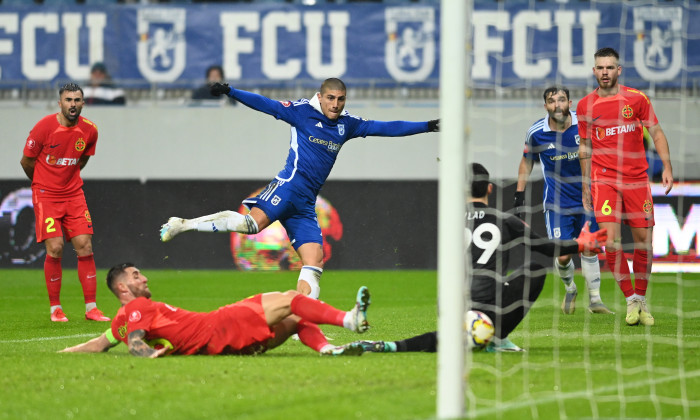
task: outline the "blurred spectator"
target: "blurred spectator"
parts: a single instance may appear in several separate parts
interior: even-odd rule
[[[99,62],[92,65],[90,80],[88,86],[84,88],[84,99],[86,104],[101,105],[123,105],[126,103],[124,90],[118,87],[113,83],[105,65]]]
[[[210,86],[215,83],[225,83],[224,71],[222,67],[218,65],[212,65],[206,69],[206,83],[192,91],[192,100],[209,100],[222,101],[222,96],[213,96],[210,92]],[[237,102],[234,98],[228,97],[229,102],[234,106]]]

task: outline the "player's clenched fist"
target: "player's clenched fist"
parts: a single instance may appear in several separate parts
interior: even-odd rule
[[[592,251],[597,253],[601,252],[601,248],[605,243],[607,239],[607,229],[599,230],[595,232],[590,232],[590,222],[587,222],[581,231],[576,241],[579,246],[579,252],[585,251]]]
[[[226,94],[227,96],[230,91],[230,86],[226,83],[218,83],[218,82],[211,85],[210,90],[211,95],[215,96],[219,96],[222,94]]]

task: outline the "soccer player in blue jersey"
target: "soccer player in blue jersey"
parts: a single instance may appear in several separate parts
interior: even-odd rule
[[[518,178],[515,196],[515,209],[523,207],[525,189],[536,158],[540,161],[545,183],[543,198],[544,212],[549,239],[573,239],[580,231],[587,221],[591,221],[591,232],[598,228],[592,213],[585,210],[582,201],[581,169],[578,157],[579,139],[576,113],[570,111],[571,103],[568,89],[561,86],[551,86],[544,90],[544,107],[549,116],[535,122],[528,131],[523,155],[518,170]],[[597,254],[585,251],[581,256],[581,267],[589,292],[589,304],[588,309],[591,313],[612,314],[600,298],[600,267]],[[566,294],[561,307],[564,314],[574,314],[577,288],[573,280],[575,268],[572,255],[563,255],[555,258],[554,266],[566,289]]]
[[[292,244],[303,263],[296,290],[317,299],[320,292],[319,282],[323,269],[322,233],[316,218],[315,207],[316,198],[327,178],[344,143],[353,138],[371,136],[387,136],[394,137],[439,131],[439,120],[419,122],[395,121],[390,122],[367,120],[350,114],[344,110],[346,99],[346,86],[340,79],[331,78],[324,81],[319,92],[314,97],[291,102],[273,100],[257,94],[233,88],[226,84],[216,83],[210,88],[213,95],[226,94],[244,105],[287,122],[291,127],[290,150],[284,167],[259,195],[245,199],[243,203],[251,209],[246,215],[231,211],[225,211],[192,219],[172,217],[161,227],[160,236],[163,242],[168,241],[181,232],[193,230],[204,232],[236,232],[246,234],[256,234],[277,220],[282,223]]]

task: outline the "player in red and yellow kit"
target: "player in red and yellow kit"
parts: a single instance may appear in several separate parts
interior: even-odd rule
[[[622,68],[619,64],[619,54],[613,48],[602,48],[595,53],[595,64],[593,72],[600,86],[580,101],[577,108],[580,141],[579,154],[583,178],[583,204],[589,210],[594,210],[599,227],[607,230],[606,259],[614,276],[627,300],[627,311],[626,322],[630,325],[654,325],[654,319],[647,308],[645,296],[652,266],[652,235],[654,223],[653,204],[647,173],[648,166],[644,147],[643,128],[647,128],[663,163],[662,181],[668,195],[673,186],[673,175],[668,142],[655,114],[649,98],[641,91],[617,84]],[[621,236],[621,225],[622,221],[630,227],[634,243],[633,271],[635,280],[633,288],[629,268],[624,257]]]
[[[94,153],[98,135],[96,125],[80,115],[83,105],[83,91],[77,84],[69,83],[59,89],[59,100],[60,112],[46,116],[38,122],[30,132],[25,145],[21,165],[32,184],[37,242],[44,242],[47,254],[44,265],[45,280],[49,295],[51,320],[58,322],[68,321],[61,307],[60,296],[62,277],[61,261],[64,245],[64,235],[70,240],[78,255],[78,276],[82,286],[86,307],[86,320],[109,321],[96,306],[96,270],[92,248],[92,221],[82,188],[83,183],[80,172]]]
[[[109,329],[98,337],[81,344],[61,350],[65,352],[103,352],[121,342],[127,344],[131,355],[154,358],[168,354],[190,355],[235,354],[258,354],[282,344],[290,335],[297,333],[301,342],[324,355],[360,355],[364,350],[360,343],[353,343],[342,346],[330,345],[317,324],[329,324],[347,328],[358,333],[364,333],[369,327],[366,318],[366,311],[370,303],[370,293],[364,285],[359,289],[353,309],[346,312],[295,291],[263,293],[207,313],[187,311],[161,302],[152,301],[147,279],[132,263],[124,263],[112,267],[107,276],[107,284],[122,304]]]

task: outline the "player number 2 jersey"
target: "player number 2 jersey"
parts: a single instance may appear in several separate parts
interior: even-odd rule
[[[81,157],[94,155],[98,134],[95,124],[83,117],[79,117],[78,124],[72,127],[62,126],[58,121],[57,114],[51,114],[40,120],[29,133],[24,149],[24,155],[31,158],[36,158],[32,186],[36,198],[43,199],[67,199],[82,195],[82,189],[83,181],[80,175],[79,162]]]

